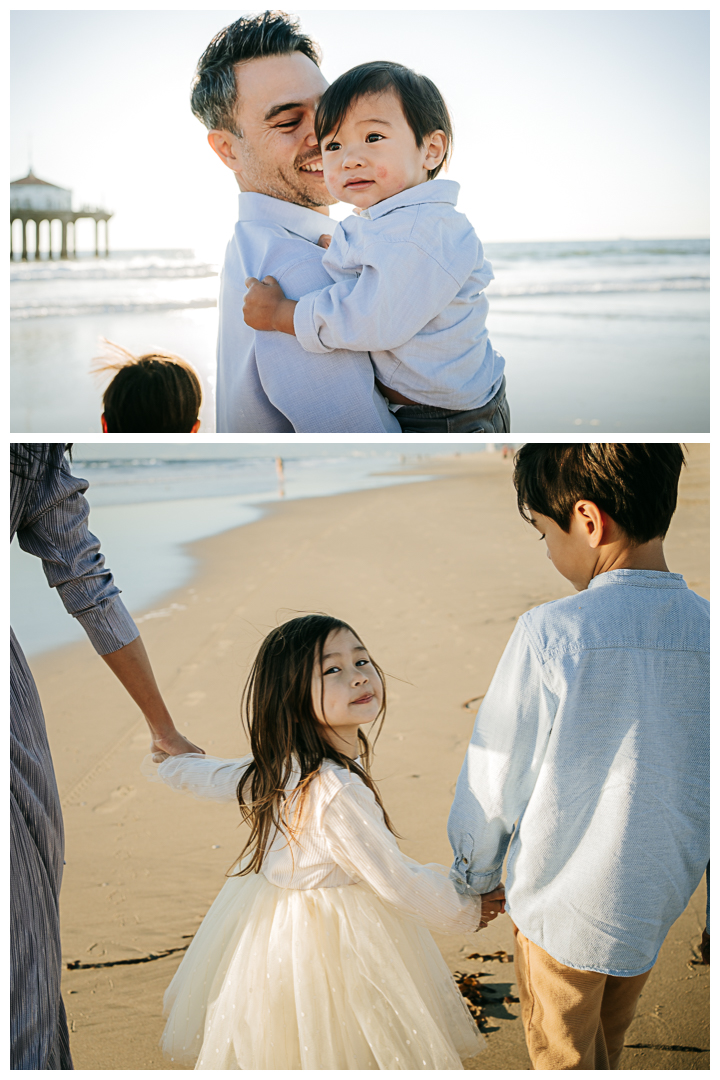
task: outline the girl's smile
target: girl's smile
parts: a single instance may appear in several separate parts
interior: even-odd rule
[[[365,648],[350,630],[343,628],[328,636],[324,644],[321,656],[317,658],[312,676],[312,698],[314,710],[319,723],[326,728],[325,737],[344,753],[354,748],[359,725],[373,723],[379,714],[383,699],[382,682]]]

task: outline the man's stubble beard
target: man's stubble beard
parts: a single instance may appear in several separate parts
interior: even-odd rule
[[[309,208],[314,210],[335,204],[337,200],[328,192],[323,183],[321,192],[317,190],[318,185],[309,180],[305,185],[298,165],[287,171],[277,166],[274,176],[268,176],[260,160],[247,143],[245,148],[245,171],[257,191],[262,194]],[[317,157],[317,154],[307,155],[299,162],[302,164]]]

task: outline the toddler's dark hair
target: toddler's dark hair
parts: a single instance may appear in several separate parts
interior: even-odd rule
[[[414,135],[417,147],[421,147],[425,137],[436,130],[442,130],[447,138],[447,149],[442,161],[436,168],[428,172],[428,179],[434,178],[450,158],[453,136],[451,119],[443,97],[430,79],[394,62],[378,61],[359,65],[346,72],[333,82],[321,98],[315,118],[315,133],[321,148],[323,140],[337,131],[352,104],[361,97],[391,90],[397,95],[406,120]]]
[[[115,375],[103,396],[103,409],[108,433],[190,432],[197,421],[202,401],[201,384],[193,368],[182,358],[171,353],[155,352],[137,357],[113,342],[105,341],[106,348],[102,356],[95,358],[94,371],[116,371]]]
[[[642,544],[656,538],[664,538],[676,507],[679,478],[685,459],[681,444],[602,443],[598,444],[525,444],[514,457],[514,480],[519,510],[525,520],[530,520],[533,511],[553,520],[565,533],[569,532],[574,505],[584,498],[593,502],[620,526],[633,544]]]

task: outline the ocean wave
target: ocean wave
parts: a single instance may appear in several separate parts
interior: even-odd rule
[[[217,265],[196,259],[191,253],[172,255],[148,253],[117,257],[93,259],[81,258],[74,260],[55,260],[43,259],[36,261],[11,263],[11,281],[17,282],[80,281],[90,280],[165,279],[214,277],[219,273]]]
[[[572,283],[564,282],[542,282],[537,284],[521,283],[514,285],[499,285],[494,282],[487,290],[490,298],[511,297],[575,296],[588,295],[660,293],[658,292],[709,291],[709,277],[703,276],[682,278],[617,281],[601,281]]]
[[[133,300],[117,302],[75,303],[44,303],[11,305],[10,316],[12,320],[38,319],[53,317],[69,317],[116,314],[133,314],[183,309],[192,309],[217,307],[216,298],[202,298],[188,301],[182,300],[137,301]]]
[[[668,240],[566,241],[525,242],[489,242],[484,245],[485,252],[491,260],[521,261],[525,260],[543,262],[572,259],[605,261],[610,259],[622,262],[648,259],[708,256],[710,243],[708,239],[680,240]]]

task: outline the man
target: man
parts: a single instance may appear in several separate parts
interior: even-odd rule
[[[323,252],[317,241],[335,228],[327,209],[334,201],[324,185],[321,158],[314,132],[315,107],[327,84],[318,67],[319,57],[314,42],[300,32],[296,21],[281,13],[267,12],[257,17],[241,18],[221,31],[208,46],[198,63],[191,100],[193,112],[208,127],[208,142],[220,159],[234,173],[241,192],[239,219],[226,253],[220,291],[217,396],[217,432],[398,432],[400,428],[374,384],[373,367],[367,354],[340,350],[324,355],[306,353],[292,336],[275,333],[257,334],[244,323],[242,308],[246,278],[273,276],[292,300],[332,283],[321,263]]]

